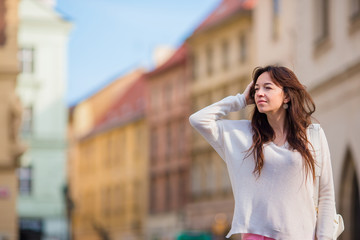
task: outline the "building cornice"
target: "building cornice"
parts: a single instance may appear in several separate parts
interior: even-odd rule
[[[31,150],[40,149],[48,149],[46,150],[54,149],[58,149],[62,150],[67,147],[67,141],[64,139],[44,138],[29,137],[23,136],[23,138],[24,142],[28,145]]]
[[[146,113],[143,112],[119,119],[115,119],[115,120],[110,122],[105,125],[93,130],[87,134],[79,138],[80,141],[84,141],[91,138],[96,136],[110,131],[114,129],[119,128],[125,127],[133,123],[135,123],[145,119],[145,114]]]
[[[44,19],[22,18],[20,24],[19,23],[19,28],[41,28],[50,29],[53,31],[66,31],[66,32],[71,30],[73,24],[64,21],[64,22],[53,20],[47,20],[45,21]]]
[[[359,60],[345,68],[340,72],[334,75],[328,79],[323,81],[320,83],[311,88],[309,91],[311,95],[318,95],[323,93],[334,87],[347,81],[350,80],[353,75],[360,72],[360,58]]]
[[[12,78],[14,78],[14,81],[16,81],[16,78],[19,73],[19,70],[16,68],[10,69],[8,68],[4,69],[0,68],[0,81],[3,80],[8,80]]]

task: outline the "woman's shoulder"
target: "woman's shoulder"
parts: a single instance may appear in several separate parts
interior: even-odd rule
[[[318,123],[311,123],[308,127],[308,129],[307,127],[308,131],[320,131],[322,129],[320,124]]]
[[[321,127],[319,123],[312,123],[307,127],[312,128],[313,128],[317,129]]]
[[[307,135],[310,139],[310,141],[315,141],[315,143],[320,141],[321,138],[325,135],[324,131],[319,123],[311,123],[306,130],[307,134]]]

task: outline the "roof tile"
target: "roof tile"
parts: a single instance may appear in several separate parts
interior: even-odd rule
[[[246,11],[251,10],[255,7],[257,0],[222,0],[218,7],[196,28],[194,32],[196,33],[216,24],[222,21],[228,17],[238,12],[243,10]]]

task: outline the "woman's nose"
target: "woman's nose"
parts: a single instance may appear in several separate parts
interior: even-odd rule
[[[260,89],[259,89],[256,91],[256,95],[259,96],[263,96],[264,95],[262,90]]]

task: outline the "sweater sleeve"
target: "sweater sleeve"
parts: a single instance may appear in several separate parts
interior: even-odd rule
[[[320,128],[320,137],[321,165],[322,163],[319,187],[319,199],[318,214],[317,229],[316,234],[318,240],[329,240],[333,239],[334,227],[334,218],[336,213],[335,204],[335,199],[333,178],[331,162],[330,153],[327,140],[324,132],[322,128]]]
[[[217,152],[224,161],[225,157],[223,142],[222,129],[222,124],[219,120],[230,112],[235,112],[241,109],[246,107],[246,103],[245,96],[241,94],[237,94],[236,96],[229,96],[225,98],[218,102],[206,107],[191,115],[189,119],[190,123],[210,144]]]

